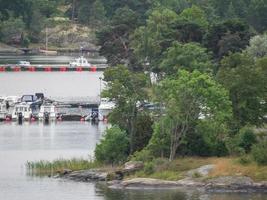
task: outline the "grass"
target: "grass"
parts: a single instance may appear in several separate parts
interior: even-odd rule
[[[193,169],[209,164],[211,161],[210,157],[206,159],[195,157],[187,157],[183,158],[179,158],[171,162],[170,162],[166,159],[157,159],[152,162],[154,166],[152,172],[148,174],[145,169],[137,172],[135,174],[128,177],[126,178],[135,178],[140,177],[153,178],[167,180],[174,181],[179,180],[185,177],[185,173],[190,170]]]
[[[213,157],[206,158],[190,157],[184,158],[178,158],[170,163],[168,160],[161,159],[157,159],[152,161],[153,165],[153,171],[149,171],[151,172],[147,174],[145,169],[138,172],[125,178],[135,178],[140,177],[153,178],[167,180],[176,181],[185,178],[186,172],[192,169],[195,169],[204,165],[210,164],[214,164],[215,166],[214,170],[211,171],[207,178],[212,178],[222,176],[247,176],[251,178],[255,181],[267,181],[267,166],[260,166],[255,163],[251,158],[246,158],[246,162],[243,161],[243,158],[233,157],[225,157],[221,158]],[[193,178],[201,178],[200,174],[193,174]]]
[[[263,166],[257,165],[254,161],[250,160],[250,162],[246,162],[244,165],[242,162],[240,164],[240,158],[218,158],[213,160],[213,164],[215,164],[215,169],[210,173],[210,177],[227,176],[247,176],[251,178],[255,181],[266,181],[267,179],[267,166]]]
[[[41,175],[39,176],[46,175],[53,175],[57,173],[61,172],[65,169],[68,169],[73,171],[89,169],[96,168],[101,168],[102,166],[98,163],[94,161],[90,160],[73,158],[74,159],[57,159],[52,161],[48,161],[42,160],[34,162],[27,162],[26,164],[27,172],[32,175]]]

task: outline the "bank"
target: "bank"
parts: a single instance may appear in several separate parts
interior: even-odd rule
[[[171,162],[163,159],[155,161],[154,171],[148,172],[147,165],[149,164],[136,161],[131,161],[122,166],[107,166],[99,164],[93,164],[81,170],[74,170],[66,168],[62,165],[60,169],[53,169],[56,173],[51,176],[54,178],[58,178],[76,181],[81,181],[85,182],[98,181],[105,182],[109,188],[116,189],[181,189],[196,190],[208,192],[253,193],[257,192],[262,193],[267,193],[267,166],[260,166],[252,161],[245,164],[240,161],[240,158],[197,158],[192,157],[188,158],[179,158]]]

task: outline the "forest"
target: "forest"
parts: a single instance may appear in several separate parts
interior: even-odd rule
[[[266,114],[267,108],[267,0],[113,0],[14,0],[10,1],[0,0],[0,40],[5,43],[26,46],[31,43],[38,43],[40,39],[40,32],[57,18],[89,27],[95,31],[96,43],[100,48],[100,54],[106,57],[110,67],[103,73],[107,86],[101,95],[114,100],[117,106],[110,115],[108,120],[112,125],[96,148],[95,153],[96,160],[109,164],[118,164],[131,159],[147,161],[157,158],[168,158],[171,162],[178,156],[244,156],[251,155],[258,164],[267,164]],[[150,110],[147,105],[152,105]]]

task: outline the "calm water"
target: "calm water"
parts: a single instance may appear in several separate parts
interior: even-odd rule
[[[100,83],[99,77],[104,73],[100,72],[42,72],[0,72],[0,95],[16,95],[20,96],[24,94],[34,94],[37,92],[43,92],[47,97],[54,98],[61,100],[65,98],[69,99],[94,100],[98,98],[100,90]],[[103,86],[103,81],[101,83]]]
[[[104,184],[86,183],[80,183],[50,178],[31,177],[26,175],[24,165],[26,161],[31,161],[43,159],[48,160],[59,158],[85,157],[92,156],[95,147],[107,125],[105,124],[93,125],[89,123],[71,122],[64,122],[45,126],[41,123],[28,124],[24,123],[21,127],[15,123],[0,124],[0,200],[46,200],[49,198],[55,200],[148,200],[226,200],[266,200],[267,196],[260,195],[224,194],[208,195],[210,194],[200,194],[196,192],[171,190],[115,190],[107,189]]]

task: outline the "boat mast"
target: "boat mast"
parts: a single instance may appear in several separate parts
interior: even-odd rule
[[[48,31],[46,26],[45,33],[46,31],[46,36],[45,40],[46,44],[45,43],[46,47],[46,52],[48,49],[48,36],[47,38]]]

